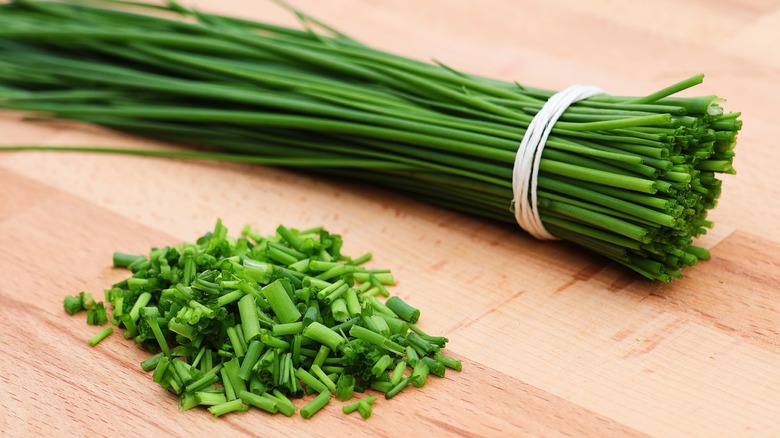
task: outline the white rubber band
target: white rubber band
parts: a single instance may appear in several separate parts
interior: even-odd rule
[[[553,240],[558,239],[548,232],[541,221],[538,210],[537,199],[537,180],[540,161],[544,147],[556,121],[570,105],[580,100],[604,93],[600,88],[594,86],[574,85],[551,96],[532,120],[520,144],[513,168],[513,195],[512,208],[519,226],[536,238],[542,240]]]

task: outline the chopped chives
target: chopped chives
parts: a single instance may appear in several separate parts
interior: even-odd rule
[[[413,386],[417,387],[421,387],[425,385],[428,375],[430,371],[428,366],[424,359],[427,358],[421,358],[414,367],[412,372],[410,376]]]
[[[387,337],[391,336],[391,331],[388,324],[386,320],[379,316],[379,314],[373,314],[375,315],[368,316],[364,318],[364,322],[366,327],[370,330],[380,334]]]
[[[194,394],[199,405],[213,406],[222,404],[227,401],[224,394],[220,394],[204,392],[195,392]]]
[[[258,395],[244,390],[239,393],[239,397],[243,402],[259,408],[266,411],[270,413],[274,413],[278,412],[277,402],[268,398],[264,397]]]
[[[381,302],[376,298],[372,296],[367,296],[365,299],[367,303],[371,305],[375,310],[386,315],[394,318],[398,316],[389,308],[385,304]]]
[[[315,364],[311,366],[310,371],[332,392],[336,393],[336,385],[324,371],[317,365]]]
[[[180,411],[185,411],[194,408],[200,404],[196,395],[190,393],[186,393],[180,397],[178,406]]]
[[[367,419],[371,416],[373,408],[372,408],[371,404],[368,403],[364,401],[359,401],[358,403],[358,407],[357,409],[363,419]]]
[[[397,385],[402,379],[407,366],[406,362],[401,361],[397,363],[390,377],[390,381],[393,385]]]
[[[167,371],[170,361],[167,356],[162,356],[158,361],[157,366],[156,364],[155,370],[152,376],[153,381],[160,383],[164,376]]]
[[[364,403],[370,405],[377,400],[377,396],[367,396],[362,399],[350,404],[343,406],[342,410],[344,414],[348,414],[353,412],[357,410],[360,403]]]
[[[238,308],[241,319],[241,324],[245,341],[249,342],[255,339],[260,333],[260,323],[255,302],[254,297],[250,295],[244,295],[238,302]]]
[[[394,388],[394,386],[391,382],[387,381],[383,381],[375,380],[370,383],[370,388],[380,392],[386,393],[392,389]]]
[[[240,392],[246,390],[246,384],[244,379],[239,376],[240,366],[237,358],[234,358],[229,361],[224,362],[224,368],[225,374],[230,382],[233,390],[236,395],[240,394]]]
[[[387,391],[385,393],[385,398],[390,399],[396,395],[402,390],[407,387],[409,383],[413,380],[411,375],[401,380],[398,384],[397,384]]]
[[[221,381],[224,388],[227,400],[231,401],[236,399],[237,396],[233,387],[230,379],[225,368],[220,369]]]
[[[409,365],[413,367],[417,364],[420,358],[420,356],[414,348],[410,345],[408,346],[407,346],[405,350],[406,356],[406,360]]]
[[[142,292],[139,296],[129,313],[130,319],[134,322],[138,320],[140,309],[146,306],[152,297],[151,293],[147,292]]]
[[[329,328],[318,322],[314,321],[304,330],[303,335],[320,343],[332,350],[337,350],[338,346],[345,342],[344,338],[331,330]]]
[[[191,392],[196,391],[217,381],[218,380],[217,373],[222,369],[222,364],[219,364],[210,370],[202,375],[199,379],[193,382],[186,386],[186,391]]]
[[[261,395],[265,393],[267,389],[266,385],[262,382],[260,380],[257,374],[251,374],[249,382],[249,392],[256,394]]]
[[[284,336],[298,334],[302,332],[304,328],[304,324],[301,320],[297,322],[282,324],[275,324],[272,328],[272,332],[273,336]]]
[[[402,320],[398,318],[391,317],[380,312],[378,312],[373,315],[375,317],[382,318],[385,322],[392,334],[404,334],[408,332],[410,328],[409,324]]]
[[[104,339],[113,333],[113,328],[111,327],[106,327],[99,332],[88,341],[89,345],[93,347],[99,343]]]
[[[156,368],[159,362],[165,355],[161,352],[156,354],[141,362],[141,366],[144,371],[150,371]]]
[[[384,297],[388,297],[390,294],[384,286],[384,283],[377,276],[381,274],[369,273],[369,280],[371,284],[379,290],[380,294]],[[393,284],[393,281],[390,281],[386,284]],[[388,275],[390,274],[385,274]]]
[[[462,367],[461,361],[448,357],[444,355],[439,352],[435,352],[433,358],[440,362],[448,368],[453,369],[457,371],[461,371]]]
[[[307,419],[310,418],[328,404],[331,398],[331,394],[328,390],[320,393],[314,399],[302,408],[300,412],[302,417]]]
[[[329,280],[344,274],[346,271],[346,265],[341,264],[337,264],[337,265],[316,276],[317,279],[322,280]]]
[[[273,395],[277,401],[277,406],[282,413],[287,416],[291,416],[297,411],[297,407],[278,389],[273,389]]]
[[[185,362],[178,358],[171,359],[171,364],[174,371],[178,377],[178,380],[184,385],[188,384],[193,378],[190,368]]]
[[[436,345],[424,339],[415,333],[413,332],[407,335],[406,339],[409,345],[416,349],[422,356],[435,351],[437,347]]]
[[[193,368],[197,367],[200,362],[204,356],[206,351],[207,351],[206,348],[201,348],[198,353],[193,360],[192,359],[191,365]]]
[[[238,411],[242,411],[246,410],[246,406],[244,405],[242,400],[238,399],[234,399],[234,400],[211,406],[208,409],[214,416],[219,417],[232,412]]]
[[[298,310],[287,292],[284,288],[280,280],[277,280],[262,289],[262,292],[281,323],[289,323],[296,322],[302,316]]]
[[[331,351],[326,345],[321,345],[316,354],[314,358],[313,363],[319,366],[323,366]]]
[[[319,394],[300,414],[311,416],[334,395],[341,401],[353,400],[355,393],[370,388],[393,395],[402,389],[402,382],[420,384],[423,366],[433,375],[443,375],[445,363],[456,367],[460,363],[440,354],[447,338],[430,336],[414,325],[400,319],[379,298],[360,295],[368,286],[354,283],[355,265],[327,281],[317,280],[276,264],[265,254],[269,248],[303,260],[322,274],[349,263],[350,258],[340,254],[340,238],[321,229],[322,235],[303,234],[291,229],[286,229],[300,240],[300,248],[287,247],[288,241],[278,235],[266,239],[248,228],[244,232],[253,240],[228,238],[224,227],[219,221],[214,231],[193,244],[153,249],[148,257],[131,266],[134,282],[123,281],[106,291],[105,297],[114,307],[115,313],[128,303],[134,303],[130,312],[121,312],[114,320],[125,327],[125,335],[148,349],[161,351],[141,363],[143,370],[152,371],[152,379],[165,389],[178,396],[181,411],[205,405],[216,417],[254,407],[291,416],[298,410],[288,397],[296,398],[313,393]],[[96,323],[104,303],[83,292],[68,301],[88,308],[88,319]],[[352,406],[366,418],[371,415],[370,397]],[[368,274],[387,274],[386,270],[358,268]],[[415,368],[410,376],[404,377],[407,365]],[[294,320],[286,323],[277,311]]]
[[[295,372],[295,375],[305,384],[313,389],[317,392],[329,391],[328,387],[320,380],[302,368],[298,368]]]
[[[292,352],[291,354],[293,367],[297,368],[300,366],[302,350],[301,345],[303,337],[297,334],[293,336]]]
[[[348,313],[348,317],[352,318],[361,314],[362,308],[357,294],[357,290],[353,288],[349,288],[344,294],[344,298]]]
[[[404,348],[400,345],[386,337],[380,334],[371,331],[361,326],[354,326],[349,330],[350,335],[374,345],[395,353],[401,355],[404,353]]]
[[[388,299],[385,304],[388,308],[400,318],[408,322],[413,324],[418,321],[420,314],[419,310],[409,305],[396,295]]]
[[[444,364],[430,357],[426,356],[420,360],[428,367],[430,373],[435,375],[439,377],[444,377],[446,372],[446,368]]]
[[[356,272],[354,276],[356,280],[362,283],[366,282],[370,282],[373,286],[377,286],[376,282],[384,286],[385,285],[395,285],[395,280],[391,273],[382,273],[360,272]]]
[[[339,298],[333,301],[332,301],[330,305],[332,314],[335,321],[341,322],[345,322],[350,316],[349,312],[347,308],[347,303],[343,298]]]
[[[355,384],[355,376],[348,374],[341,374],[336,383],[336,388],[335,395],[337,399],[341,401],[345,401],[350,400],[353,396]]]
[[[298,236],[298,235],[283,225],[279,225],[276,231],[291,247],[298,251],[304,251],[304,244]]]
[[[64,300],[64,307],[66,311],[69,315],[73,315],[83,309],[81,299],[77,296],[66,296]]]
[[[143,255],[135,255],[116,252],[113,255],[113,266],[126,268],[130,266],[135,263],[142,261],[146,259]]]
[[[239,372],[239,377],[246,381],[249,380],[252,370],[259,359],[265,344],[258,340],[253,340],[249,346],[241,364]]]
[[[372,256],[372,254],[370,253],[366,253],[361,256],[353,259],[349,261],[349,264],[356,265],[361,265],[371,260]]]
[[[344,286],[348,286],[345,281],[345,280],[341,279],[328,285],[320,290],[317,294],[317,298],[320,300],[324,300],[327,296],[336,291]],[[319,286],[314,286],[317,287]]]
[[[330,373],[334,373],[340,376],[344,371],[345,367],[341,366],[327,365],[323,366],[321,366],[322,370],[327,373],[332,374]]]
[[[290,348],[290,343],[279,338],[273,336],[267,333],[261,334],[261,339],[262,343],[271,348],[283,349],[285,350]]]
[[[235,327],[228,327],[226,331],[227,335],[236,357],[243,357],[245,353],[244,346],[239,338]]]
[[[151,329],[156,340],[161,349],[166,356],[170,356],[170,352],[167,340],[163,335],[156,318],[152,317],[149,317],[144,319]]]
[[[371,373],[378,377],[390,366],[393,364],[393,359],[388,355],[382,355],[376,362],[371,369]]]

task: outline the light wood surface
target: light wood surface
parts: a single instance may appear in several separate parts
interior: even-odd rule
[[[295,5],[371,45],[421,59],[435,58],[455,68],[546,88],[561,88],[574,83],[594,83],[616,94],[644,94],[701,71],[708,76],[696,94],[716,94],[728,99],[727,109],[743,111],[744,128],[737,146],[737,176],[726,178],[720,205],[711,215],[718,225],[701,243],[712,248],[713,260],[685,271],[686,278],[671,284],[651,283],[570,244],[537,242],[516,229],[431,207],[378,188],[291,171],[246,165],[77,154],[0,153],[0,393],[0,436],[227,436],[241,434],[271,436],[624,436],[780,436],[780,193],[777,106],[780,99],[780,1],[729,1],[499,0],[297,1]],[[62,297],[85,290],[102,297],[102,290],[127,274],[111,268],[112,251],[145,252],[151,247],[193,240],[210,229],[218,216],[236,233],[246,222],[268,234],[280,223],[299,228],[322,225],[345,236],[347,254],[375,253],[374,266],[392,268],[400,284],[393,291],[422,310],[422,329],[449,337],[448,353],[463,360],[464,370],[377,404],[370,421],[340,414],[340,403],[333,403],[311,420],[266,415],[256,410],[216,420],[200,408],[179,414],[174,397],[164,392],[137,365],[147,355],[116,334],[93,349],[85,341],[98,330],[62,311]],[[110,145],[172,147],[85,126],[23,122],[18,114],[0,114],[0,141],[4,144]],[[293,25],[293,20],[271,2],[199,0],[201,8]]]

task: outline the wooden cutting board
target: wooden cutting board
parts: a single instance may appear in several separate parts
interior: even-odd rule
[[[780,6],[778,0],[656,2],[489,0],[474,1],[300,0],[295,5],[371,45],[426,60],[432,57],[463,70],[553,89],[576,83],[598,84],[614,94],[645,94],[698,72],[708,74],[698,93],[728,97],[727,109],[744,111],[736,164],[740,175],[726,178],[720,207],[710,216],[718,225],[701,243],[712,248],[713,260],[685,271],[686,279],[669,284],[652,283],[572,245],[535,241],[514,227],[498,225],[425,205],[381,189],[292,171],[246,165],[83,154],[0,153],[0,381],[0,433],[4,436],[228,436],[236,434],[282,436],[504,436],[533,435],[780,436],[780,194],[777,107],[780,96]],[[145,253],[149,248],[194,239],[210,229],[218,216],[236,233],[246,222],[268,234],[280,223],[299,228],[322,225],[345,236],[347,254],[375,253],[373,266],[392,268],[400,284],[393,291],[422,310],[421,328],[449,337],[448,353],[463,360],[463,370],[378,404],[370,421],[339,413],[341,403],[333,403],[311,420],[266,415],[256,410],[216,419],[200,408],[179,414],[174,397],[161,390],[137,365],[147,355],[117,334],[91,349],[85,341],[98,330],[62,311],[62,296],[85,290],[102,297],[102,290],[126,274],[111,268],[112,251]],[[171,147],[85,126],[23,122],[18,114],[0,114],[1,144],[114,145],[161,148]],[[290,24],[294,21],[270,2],[200,0],[201,8]]]

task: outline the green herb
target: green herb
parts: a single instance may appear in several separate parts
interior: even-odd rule
[[[90,338],[88,342],[90,346],[94,346],[93,347],[99,343],[114,332],[112,327],[106,327],[96,334],[94,337]]]
[[[209,407],[208,409],[211,413],[217,417],[233,412],[238,411],[245,411],[249,407],[243,404],[243,401],[239,399],[234,399],[236,400],[229,401]]]
[[[134,255],[115,252],[113,256],[113,265],[116,267],[122,267],[126,268],[133,264],[133,263],[138,262],[145,260],[145,257],[140,255]]]
[[[419,318],[420,312],[419,310],[409,305],[400,298],[395,296],[389,298],[386,302],[386,306],[402,319],[412,324],[416,323]]]
[[[341,374],[337,381],[335,394],[337,399],[343,401],[349,400],[353,397],[356,378],[350,374]]]
[[[396,395],[402,390],[406,388],[410,382],[411,382],[415,379],[411,374],[410,376],[403,378],[397,385],[391,386],[389,390],[385,392],[386,399],[390,399]]]
[[[270,413],[274,413],[278,412],[277,404],[274,400],[251,393],[243,390],[240,394],[240,399],[246,403],[264,410]]]
[[[83,309],[80,297],[76,296],[66,296],[64,300],[64,308],[68,314],[73,315],[77,313]]]
[[[169,1],[165,6],[98,0],[90,2],[24,0],[0,4],[0,107],[36,113],[45,118],[78,120],[149,137],[208,147],[208,151],[167,151],[93,147],[21,146],[0,148],[4,150],[80,151],[223,160],[294,167],[372,181],[437,205],[511,223],[512,170],[518,146],[530,121],[554,92],[459,72],[445,65],[423,63],[370,48],[296,11],[307,29],[299,30],[198,12]],[[673,95],[703,82],[700,74],[646,96],[597,96],[571,105],[556,124],[541,157],[537,192],[541,219],[549,232],[610,258],[651,279],[670,281],[684,268],[709,257],[707,250],[693,246],[693,240],[713,225],[706,218],[721,193],[719,174],[732,172],[736,136],[741,127],[738,113],[725,113],[716,96],[677,97]],[[280,239],[266,248],[267,261],[284,267],[285,278],[295,284],[313,265],[332,261],[308,250],[312,241],[279,227]],[[354,272],[354,280],[374,286],[360,294],[388,296],[385,286],[393,281],[382,273]],[[315,272],[309,283],[317,287],[371,258],[369,254],[345,265]],[[278,292],[270,302],[285,322],[297,321],[295,312]],[[118,255],[115,264],[132,266],[139,262],[132,256]],[[254,279],[270,273],[247,266]],[[181,274],[188,286],[193,275],[191,268]],[[130,282],[143,289],[145,278]]]
[[[97,302],[93,308],[87,311],[87,320],[88,324],[93,325],[104,325],[107,321],[107,317],[106,310],[104,306],[103,302]]]
[[[331,398],[331,393],[327,391],[322,392],[310,402],[305,406],[301,410],[301,416],[308,419],[328,404]]]
[[[368,396],[360,400],[349,405],[345,405],[342,409],[343,413],[348,414],[353,412],[357,410],[364,419],[369,418],[372,412],[372,408],[371,404],[378,399],[374,396]]]
[[[299,398],[312,393],[319,394],[299,412],[307,419],[327,404],[332,396],[344,402],[371,387],[393,395],[411,383],[419,387],[424,381],[423,369],[442,377],[445,363],[453,364],[440,353],[447,339],[429,336],[415,326],[395,317],[392,307],[403,317],[416,321],[419,312],[404,302],[386,305],[373,296],[358,295],[358,291],[376,283],[374,273],[359,282],[353,259],[340,253],[341,237],[320,228],[302,231],[280,226],[275,235],[264,237],[247,226],[240,237],[230,238],[220,220],[213,229],[195,242],[152,249],[147,257],[119,256],[120,266],[127,265],[133,275],[106,290],[106,297],[115,310],[111,320],[125,329],[125,336],[155,354],[140,364],[161,387],[177,395],[181,411],[205,405],[215,417],[247,410],[251,406],[267,412],[291,416],[298,410],[288,397]],[[104,304],[85,292],[65,299],[66,309],[80,309],[88,305],[88,321],[106,320]],[[354,406],[366,419],[372,412],[368,401]],[[298,267],[308,272],[294,271],[280,253],[295,258]],[[94,345],[113,331],[109,326],[89,342]],[[350,297],[348,302],[340,297],[328,302],[335,292]],[[414,371],[404,378],[408,363]]]

